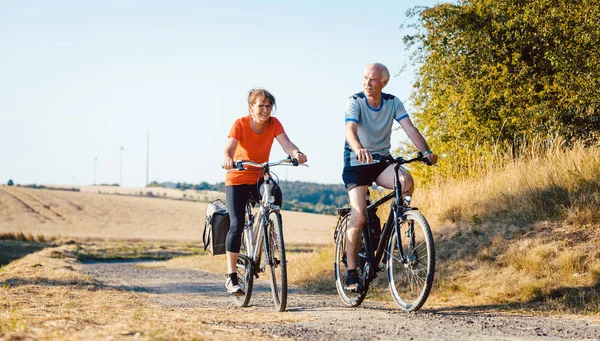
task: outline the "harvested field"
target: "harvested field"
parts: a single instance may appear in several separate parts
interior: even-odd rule
[[[97,188],[95,193],[86,188],[79,192],[73,191],[0,186],[0,233],[19,233],[39,235],[49,238],[83,238],[113,240],[157,240],[180,241],[201,241],[206,203],[183,200],[168,200],[176,195],[176,190],[169,190],[169,195],[143,196],[134,196],[136,190],[125,191],[121,194],[98,194],[107,192],[110,188]],[[308,244],[323,245],[331,243],[336,217],[298,212],[283,211],[285,237],[288,244]],[[143,192],[144,188],[136,191]]]

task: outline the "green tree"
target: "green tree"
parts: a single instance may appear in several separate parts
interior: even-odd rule
[[[413,8],[408,17],[416,19],[410,27],[417,30],[412,34],[405,34],[404,41],[412,51],[412,61],[420,65],[417,72],[412,99],[415,107],[414,117],[417,125],[436,151],[447,157],[444,162],[452,165],[450,172],[462,171],[465,167],[460,161],[475,150],[486,151],[500,144],[515,147],[540,133],[561,136],[567,141],[586,139],[597,141],[600,135],[600,27],[600,3],[596,0],[546,0],[526,1],[504,0],[464,0],[456,4],[440,4],[430,8]]]

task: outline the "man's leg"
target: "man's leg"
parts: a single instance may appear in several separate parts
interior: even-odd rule
[[[389,165],[376,179],[377,186],[378,185],[388,189],[393,189],[395,180],[394,175],[394,165]],[[402,195],[412,195],[414,189],[413,182],[411,175],[403,167],[399,167],[399,178],[402,188]]]
[[[348,190],[349,199],[351,207],[351,215],[350,226],[347,232],[347,243],[346,250],[348,266],[348,270],[352,270],[356,269],[356,262],[362,236],[362,228],[366,220],[366,195],[368,186],[358,186]]]

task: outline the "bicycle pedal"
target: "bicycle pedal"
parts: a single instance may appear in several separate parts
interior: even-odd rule
[[[231,292],[230,295],[235,296],[243,296],[246,294],[241,290],[239,290],[235,292]]]

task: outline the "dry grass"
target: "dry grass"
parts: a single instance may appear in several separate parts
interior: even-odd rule
[[[10,233],[37,236],[43,236],[47,239],[61,239],[128,240],[183,241],[201,243],[206,203],[120,195],[100,195],[96,193],[63,191],[17,187],[0,186],[0,233]],[[306,213],[282,211],[287,244],[329,244],[331,240],[336,217]]]
[[[206,203],[216,199],[220,199],[225,200],[225,195],[221,192],[205,190],[183,190],[171,188],[154,187],[138,188],[130,188],[115,186],[78,186],[50,185],[51,188],[76,189],[82,192],[104,194],[113,194],[131,196],[153,197],[164,198],[179,200],[197,201]]]
[[[600,314],[600,252],[596,250],[600,242],[600,149],[577,145],[572,148],[562,148],[560,140],[542,147],[521,151],[521,158],[497,157],[503,163],[489,165],[479,170],[477,178],[458,180],[446,179],[416,193],[415,203],[427,216],[434,227],[438,259],[436,287],[431,299],[435,304],[498,307],[532,307],[549,311]]]
[[[81,274],[78,263],[74,257],[77,251],[74,245],[65,245],[55,248],[49,248],[16,261],[3,268],[0,275],[0,338],[8,340],[79,340],[102,339],[125,340],[133,338],[144,340],[191,340],[252,339],[265,340],[270,338],[252,329],[245,331],[226,327],[222,322],[238,321],[250,324],[255,323],[280,323],[285,321],[286,317],[278,313],[267,313],[239,314],[236,310],[216,311],[209,308],[166,309],[146,298],[148,294],[129,292],[100,286],[90,278]]]
[[[600,240],[600,150],[577,145],[569,149],[561,147],[560,141],[537,148],[531,147],[518,153],[521,157],[517,159],[497,153],[493,161],[477,171],[478,177],[470,179],[441,179],[426,188],[417,189],[413,202],[430,220],[436,240],[437,264],[434,289],[426,305],[430,308],[455,309],[473,308],[478,309],[533,309],[550,313],[569,313],[600,314],[600,253],[597,249]],[[329,247],[309,253],[289,254],[290,283],[312,292],[334,292],[332,265],[333,242]],[[369,294],[370,298],[390,300],[385,282],[380,280]],[[223,272],[222,264],[218,260],[214,266],[202,263],[197,265],[217,272]],[[384,217],[388,214],[380,208],[379,216]]]
[[[569,313],[600,314],[600,209],[600,150],[577,145],[569,149],[562,148],[559,141],[508,155],[495,154],[494,158],[475,172],[477,178],[439,179],[426,188],[417,188],[413,202],[428,218],[433,228],[436,242],[437,263],[434,289],[425,308],[460,309],[534,309],[551,313]],[[64,240],[61,236],[76,236],[90,242],[71,246],[74,258],[89,255],[97,258],[123,257],[175,258],[155,265],[174,267],[192,267],[223,274],[225,266],[225,256],[213,257],[198,249],[204,210],[202,203],[69,192],[56,196],[57,191],[6,188],[0,185],[0,215],[6,218],[0,225],[0,231],[20,236],[12,239]],[[310,292],[334,292],[332,266],[334,217],[311,215],[295,212],[283,212],[290,284]],[[390,300],[383,282],[376,285],[369,298]],[[17,319],[7,320],[14,331],[26,325]],[[138,240],[127,243],[100,243],[96,240]],[[514,160],[511,155],[522,155]]]
[[[331,265],[333,257],[333,246],[309,245],[294,245],[286,247],[286,255],[288,275],[288,284],[305,291],[314,293],[335,292],[335,285],[333,281],[333,270]],[[197,255],[177,257],[161,262],[155,262],[143,265],[145,267],[188,268],[192,268],[219,274],[224,274],[226,271],[226,260],[225,255],[213,256],[205,251]]]

